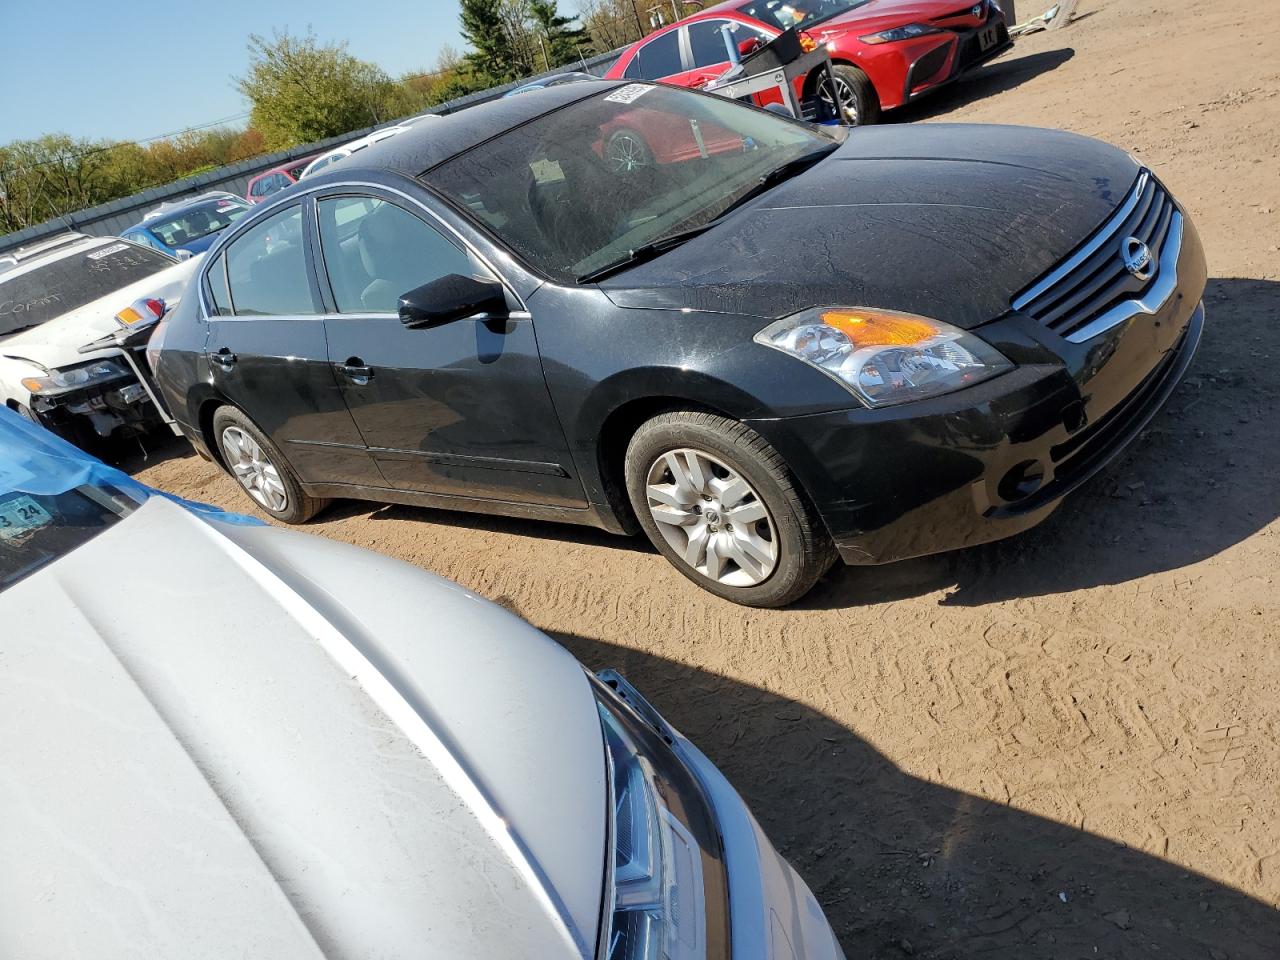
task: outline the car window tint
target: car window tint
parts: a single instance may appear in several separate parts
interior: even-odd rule
[[[693,63],[694,67],[703,67],[712,66],[728,62],[729,58],[721,29],[730,21],[724,20],[696,21],[688,26]],[[735,41],[753,35],[741,30],[733,34]]]
[[[253,226],[231,244],[226,253],[232,311],[237,315],[304,315],[316,312],[307,273],[303,249],[302,210],[300,206],[292,206]]]
[[[207,273],[208,284],[211,297],[214,315],[231,315],[230,305],[231,301],[227,283],[225,259],[225,254],[220,254],[211,266]]]
[[[417,216],[390,202],[365,195],[321,199],[317,205],[324,262],[338,310],[342,313],[397,313],[399,297],[419,286],[449,274],[470,275],[473,271],[467,253]]]
[[[647,79],[658,79],[678,73],[683,70],[679,51],[678,30],[672,30],[667,33],[659,36],[647,44],[637,54],[640,63],[641,76]]]
[[[640,60],[638,52],[633,57],[623,73],[623,77],[629,79],[642,79]]]

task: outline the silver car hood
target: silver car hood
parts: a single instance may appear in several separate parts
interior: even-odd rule
[[[0,898],[11,921],[0,926],[0,955],[17,957],[174,958],[556,958],[594,955],[603,883],[607,798],[601,729],[581,665],[548,638],[498,607],[407,565],[317,537],[201,519],[157,497],[128,519],[0,595]]]

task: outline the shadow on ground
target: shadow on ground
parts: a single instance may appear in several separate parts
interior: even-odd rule
[[[835,568],[802,605],[827,608],[879,602],[951,588],[944,605],[973,605],[1119,583],[1185,567],[1213,556],[1245,540],[1280,516],[1280,485],[1272,481],[1280,472],[1280,423],[1274,414],[1280,399],[1280,336],[1274,324],[1280,313],[1280,282],[1215,278],[1206,289],[1206,325],[1201,347],[1184,381],[1136,442],[1040,526],[1010,539],[972,549],[875,568]]]
[[[593,670],[617,666],[674,724],[726,772],[778,846],[804,876],[823,905],[850,958],[1007,958],[1013,960],[1154,957],[1187,960],[1273,960],[1280,955],[1280,912],[1229,887],[1155,857],[1073,828],[905,774],[856,734],[821,713],[767,691],[648,654],[575,635],[552,634]]]
[[[885,115],[886,122],[910,122],[927,119],[947,113],[974,101],[1010,90],[1042,74],[1052,71],[1072,58],[1076,52],[1070,47],[1019,55],[1016,44],[1012,51],[966,75],[934,93]]]

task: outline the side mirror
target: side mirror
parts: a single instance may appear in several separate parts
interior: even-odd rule
[[[745,57],[755,52],[761,46],[761,42],[757,37],[752,37],[740,41],[737,46],[741,56]]]
[[[401,323],[410,328],[434,326],[482,313],[494,315],[506,315],[508,309],[503,287],[496,280],[484,280],[458,274],[450,274],[423,285],[404,294],[399,299],[398,312]]]
[[[175,253],[175,257],[179,262],[183,262],[189,260],[193,257],[192,251],[185,249],[178,249]]]

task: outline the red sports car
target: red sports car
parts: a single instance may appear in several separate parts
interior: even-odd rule
[[[946,0],[727,0],[653,33],[627,49],[606,74],[607,79],[640,78],[699,88],[720,76],[730,67],[722,27],[736,22],[735,40],[744,52],[794,26],[800,31],[802,44],[825,44],[833,63],[835,94],[854,123],[874,123],[881,111],[896,108],[938,88],[964,72],[992,58],[1012,44],[1000,0],[975,0],[967,4]],[[797,90],[801,102],[831,104],[833,92],[820,70],[801,80]],[[762,95],[757,102],[781,101],[778,95]]]

